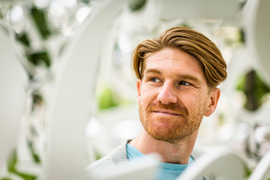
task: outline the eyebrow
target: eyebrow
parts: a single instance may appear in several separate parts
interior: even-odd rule
[[[187,79],[192,81],[196,83],[199,83],[200,82],[198,78],[192,75],[186,74],[182,74],[180,75],[181,74],[177,75],[177,78],[182,79]],[[163,73],[156,69],[148,68],[150,69],[146,69],[145,72],[146,73],[155,73],[160,75]]]
[[[198,78],[194,76],[190,75],[179,75],[178,78],[191,80],[192,81],[196,83],[199,83],[200,82]]]
[[[159,70],[150,68],[148,69],[147,70],[146,68],[145,73],[153,73],[162,74]]]

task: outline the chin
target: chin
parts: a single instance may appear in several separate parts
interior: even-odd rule
[[[196,128],[192,128],[179,125],[181,124],[176,125],[176,124],[164,126],[157,126],[155,123],[155,126],[153,125],[149,127],[144,127],[144,128],[146,131],[153,139],[166,142],[173,144],[180,142],[186,139],[192,135],[196,130]]]
[[[146,130],[149,135],[154,139],[160,141],[162,141],[170,143],[174,143],[180,141],[182,141],[180,140],[184,138],[180,135],[176,133],[172,133],[172,131],[159,131],[151,129],[152,130]]]
[[[156,140],[166,142],[172,144],[174,144],[180,142],[186,138],[184,137],[180,137],[182,138],[177,137],[179,138],[169,137],[162,137],[158,136],[160,137],[154,136],[150,136]]]

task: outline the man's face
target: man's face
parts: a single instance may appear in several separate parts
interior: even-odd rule
[[[180,50],[172,48],[166,48],[150,55],[146,60],[146,66],[144,70],[144,75],[142,79],[137,81],[138,99],[140,120],[144,128],[154,139],[172,143],[178,142],[182,140],[197,131],[204,115],[208,116],[212,114],[216,107],[220,92],[218,88],[209,92],[209,91],[201,63],[194,57]]]

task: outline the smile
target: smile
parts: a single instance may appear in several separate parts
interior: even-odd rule
[[[152,112],[162,115],[167,115],[180,116],[180,114],[176,112],[168,110],[155,110]]]

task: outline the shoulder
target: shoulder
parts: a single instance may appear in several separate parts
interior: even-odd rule
[[[88,173],[99,172],[112,168],[114,165],[126,163],[128,162],[126,150],[126,143],[123,143],[114,149],[111,153],[107,155],[95,162],[86,167],[87,174]]]
[[[87,174],[88,173],[99,171],[102,171],[107,169],[113,166],[113,163],[111,159],[110,154],[106,156],[91,164],[86,167]]]

